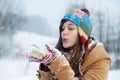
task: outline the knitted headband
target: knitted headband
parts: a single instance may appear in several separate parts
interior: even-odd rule
[[[72,22],[77,26],[78,26],[79,33],[82,43],[82,45],[84,45],[88,39],[89,35],[90,37],[91,29],[92,29],[91,22],[88,16],[85,12],[82,11],[77,9],[74,9],[72,10],[67,14],[63,17],[62,22],[64,20],[68,20]],[[82,14],[81,16],[81,12],[85,14],[83,16],[81,19]]]

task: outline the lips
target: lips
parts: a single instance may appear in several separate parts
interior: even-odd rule
[[[64,43],[65,43],[69,40],[67,38],[63,38],[62,41]]]

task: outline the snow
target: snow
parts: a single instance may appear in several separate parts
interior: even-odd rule
[[[111,70],[109,74],[108,80],[120,80],[120,70]]]
[[[0,63],[0,69],[1,73],[0,76],[0,80],[38,80],[37,76],[36,75],[39,65],[39,63],[35,62],[29,62],[25,59],[21,59],[23,60],[1,60]],[[120,70],[114,70],[110,71],[108,78],[108,80],[120,80]]]
[[[36,63],[29,63],[28,61],[24,60],[13,60],[15,61],[9,60],[3,60],[1,61],[0,62],[0,69],[1,73],[0,78],[2,80],[37,80],[36,71],[38,67],[38,64]]]

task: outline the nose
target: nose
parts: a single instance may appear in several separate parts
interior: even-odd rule
[[[69,33],[67,28],[65,28],[62,33],[63,35],[67,35]]]

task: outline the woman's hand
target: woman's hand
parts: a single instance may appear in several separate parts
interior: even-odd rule
[[[44,63],[45,65],[49,65],[55,58],[61,55],[61,52],[59,50],[48,45],[45,45],[47,49],[48,53],[47,56],[44,57],[41,61],[41,63]]]

